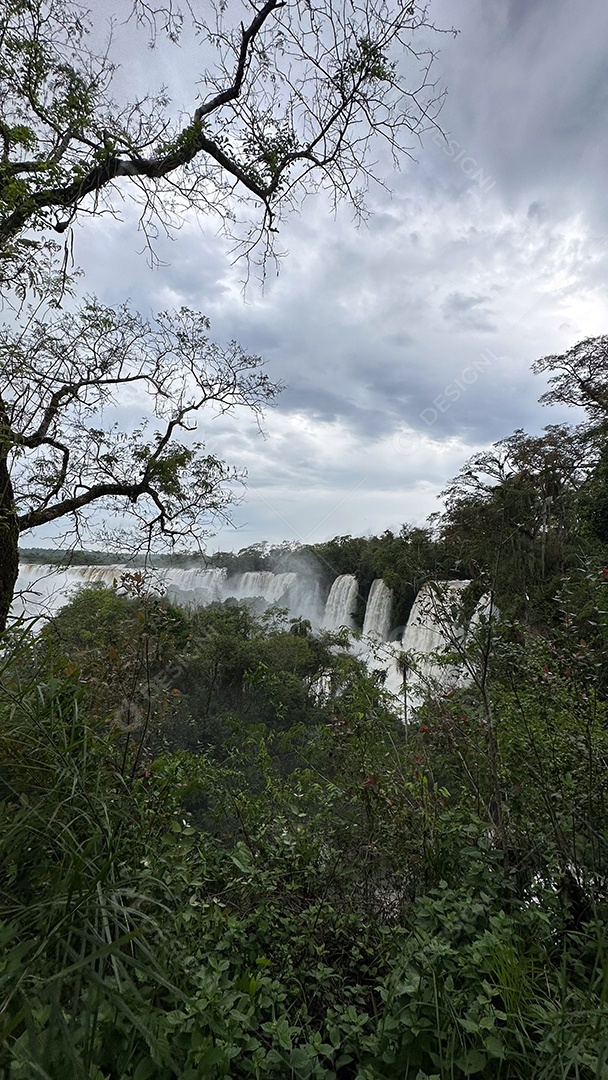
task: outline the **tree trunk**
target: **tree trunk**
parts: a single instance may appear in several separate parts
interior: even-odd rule
[[[13,598],[18,573],[19,559],[19,551],[18,547],[19,533],[14,497],[6,453],[0,450],[0,635],[5,630],[7,618]]]

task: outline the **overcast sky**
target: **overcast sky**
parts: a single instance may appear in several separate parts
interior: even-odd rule
[[[261,540],[314,542],[344,533],[367,534],[422,521],[440,506],[436,496],[472,453],[522,426],[531,433],[562,417],[536,404],[545,385],[529,371],[536,357],[567,349],[582,337],[607,332],[608,158],[608,42],[605,0],[431,0],[430,11],[438,25],[457,27],[458,37],[441,36],[435,74],[448,93],[440,121],[449,141],[430,137],[400,173],[385,176],[393,194],[371,190],[369,223],[357,230],[347,206],[334,218],[323,199],[309,200],[282,230],[281,247],[287,252],[277,277],[272,268],[263,290],[254,279],[242,295],[242,266],[232,267],[227,244],[206,221],[187,221],[174,240],[158,247],[165,266],[150,271],[134,224],[88,219],[76,235],[78,260],[85,270],[84,288],[111,304],[128,298],[144,312],[185,304],[208,314],[216,340],[238,339],[247,351],[265,356],[270,376],[286,384],[277,406],[267,414],[264,439],[246,416],[202,426],[208,449],[249,472],[248,488],[233,523],[210,542],[209,550],[239,548]],[[176,54],[143,51],[132,78],[169,72]]]

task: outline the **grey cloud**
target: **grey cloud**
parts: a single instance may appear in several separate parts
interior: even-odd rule
[[[243,295],[242,268],[232,266],[226,244],[210,229],[185,223],[174,244],[159,240],[160,271],[148,272],[134,222],[88,221],[77,239],[81,250],[86,238],[86,287],[112,302],[129,295],[144,311],[187,303],[211,316],[213,336],[224,343],[235,337],[248,351],[266,356],[270,377],[283,380],[287,387],[267,421],[269,440],[263,444],[238,423],[217,441],[218,452],[250,469],[251,495],[241,513],[248,539],[283,538],[286,520],[303,532],[330,512],[325,534],[379,528],[404,520],[419,519],[434,507],[434,496],[472,451],[521,427],[536,431],[556,417],[536,404],[544,386],[530,374],[531,361],[589,334],[604,332],[607,317],[608,145],[605,135],[608,45],[604,32],[605,0],[588,0],[583,9],[572,0],[509,0],[503,4],[477,0],[434,0],[432,11],[438,25],[460,24],[461,35],[441,38],[438,73],[449,91],[442,122],[452,143],[429,138],[399,175],[387,178],[394,194],[372,189],[370,223],[357,233],[346,208],[333,217],[322,197],[314,198],[283,229],[279,245],[290,251],[277,278],[270,272],[263,292],[253,279]],[[400,456],[401,442],[389,440],[405,426],[434,443],[426,455]],[[366,487],[355,497],[348,494],[360,481],[367,461],[387,443]],[[308,511],[301,510],[304,484]]]
[[[557,210],[563,204],[574,210],[583,200],[588,210],[605,217],[608,202],[602,177],[608,164],[608,148],[605,138],[597,136],[604,123],[608,90],[606,77],[607,45],[604,30],[606,10],[603,0],[590,0],[583,9],[573,0],[522,0],[502,5],[471,0],[458,8],[461,37],[443,46],[439,62],[449,93],[443,116],[444,126],[469,155],[473,155],[496,182],[496,192],[516,208],[540,196]],[[469,182],[450,161],[438,155],[435,163],[447,180],[464,191]],[[437,11],[454,18],[452,5],[440,0]],[[463,47],[469,61],[463,65]]]
[[[496,324],[489,319],[490,311],[485,305],[489,298],[486,294],[481,296],[467,295],[457,291],[448,295],[442,305],[442,311],[445,319],[456,326],[482,331],[489,331],[496,330]]]

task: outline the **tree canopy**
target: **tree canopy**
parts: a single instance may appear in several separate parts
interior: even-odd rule
[[[91,299],[75,312],[31,319],[24,331],[5,326],[0,336],[0,361],[4,384],[0,397],[0,485],[3,517],[2,600],[0,611],[5,617],[16,575],[18,535],[62,518],[78,537],[90,510],[103,502],[105,511],[136,522],[141,543],[178,542],[188,536],[190,546],[203,536],[205,523],[224,513],[234,498],[232,484],[240,474],[207,451],[194,435],[203,408],[222,413],[243,406],[259,415],[280,389],[265,375],[260,357],[247,355],[235,342],[223,350],[208,340],[209,320],[185,308],[176,313],[161,313],[153,323],[124,305],[114,310]],[[136,421],[143,394],[149,413],[148,420]]]
[[[541,358],[534,363],[533,370],[537,373],[550,372],[549,388],[539,399],[546,404],[557,403],[581,407],[586,410],[592,423],[605,423],[608,416],[608,334],[592,338],[583,339],[561,355],[552,354]]]
[[[417,41],[430,27],[426,5],[409,0],[324,0],[316,5],[280,0],[249,4],[239,2],[177,6],[134,0],[131,17],[146,28],[154,46],[157,33],[167,32],[176,50],[187,41],[191,99],[184,107],[170,100],[166,90],[133,84],[130,99],[118,94],[111,22],[73,0],[8,0],[0,14],[0,249],[5,283],[13,275],[24,289],[36,283],[40,268],[31,255],[84,214],[116,206],[117,189],[138,196],[143,227],[151,241],[159,219],[166,225],[188,205],[218,217],[232,228],[236,202],[255,203],[260,209],[238,235],[247,249],[270,242],[281,216],[315,188],[328,188],[335,199],[349,198],[358,208],[384,143],[397,163],[435,121],[441,98],[430,76],[432,50]]]

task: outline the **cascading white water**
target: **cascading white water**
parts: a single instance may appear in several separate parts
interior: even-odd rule
[[[231,597],[240,600],[260,598],[269,606],[275,604],[286,609],[293,618],[307,618],[315,628],[321,626],[324,610],[319,583],[308,574],[300,575],[293,572],[275,574],[266,570],[229,575],[225,568],[199,569],[185,569],[170,567],[162,567],[157,569],[144,571],[150,583],[161,591],[165,591],[169,600],[177,603],[201,606],[224,601]],[[121,579],[121,574],[137,572],[137,568],[122,565],[108,566],[76,566],[61,568],[45,564],[22,563],[17,583],[13,614],[20,615],[50,617],[60,609],[77,589],[89,585],[104,585],[110,587]]]
[[[287,605],[291,615],[296,618],[306,620],[315,628],[319,628],[322,624],[326,605],[320,583],[308,574],[295,574],[295,580],[289,588],[287,594]]]
[[[448,640],[455,636],[460,640],[462,632],[455,620],[460,593],[469,585],[470,581],[451,581],[449,582],[434,582],[423,585],[416,597],[402,639],[402,648],[421,654],[429,654],[444,646]]]
[[[465,631],[459,609],[462,592],[470,582],[460,581],[427,583],[418,593],[401,640],[388,641],[392,593],[382,579],[376,579],[370,588],[361,640],[353,646],[357,654],[373,669],[385,672],[385,688],[394,695],[395,708],[412,720],[429,684],[439,685],[444,691],[472,684],[472,669],[462,664],[441,664],[436,657],[442,652],[458,650],[458,646],[471,641],[475,632],[487,619],[496,615],[487,596],[481,598]],[[314,628],[337,629],[343,625],[353,630],[358,587],[357,578],[347,573],[334,580],[325,606],[322,600],[320,584],[309,570],[301,574],[258,571],[229,575],[224,568],[202,569],[163,568],[145,571],[151,583],[175,602],[202,606],[232,598],[239,600],[262,598],[268,606],[275,604],[286,609],[291,617],[308,619]],[[24,563],[20,570],[13,613],[50,617],[65,603],[76,589],[88,585],[113,585],[125,573],[136,573],[138,568],[125,566],[75,566],[61,569],[50,565]],[[414,661],[408,665],[404,653]]]
[[[406,673],[408,715],[421,704],[426,688],[431,684],[438,684],[444,691],[461,684],[463,674],[461,664],[442,664],[438,658],[443,652],[458,651],[458,646],[463,643],[465,631],[461,622],[460,603],[462,591],[469,585],[470,581],[452,581],[440,583],[427,583],[420,589],[413,606],[401,642],[401,652],[412,654],[414,662]]]
[[[15,589],[15,596],[12,610],[14,615],[21,615],[49,617],[65,604],[76,589],[91,585],[105,585],[109,587],[129,568],[122,566],[86,566],[59,568],[46,564],[36,564],[26,563],[21,565]]]
[[[491,619],[495,619],[499,617],[499,613],[494,603],[493,597],[491,593],[485,593],[480,598],[473,612],[467,628],[466,639],[468,643],[481,628],[484,625]]]
[[[371,586],[367,601],[362,632],[363,636],[373,636],[381,640],[386,640],[389,634],[391,622],[391,613],[393,596],[392,592],[382,579],[375,579]]]
[[[167,594],[172,601],[177,603],[199,605],[205,605],[221,601],[227,572],[225,568],[202,569],[185,569],[163,568],[160,572],[162,582],[167,590]]]
[[[467,626],[464,641],[468,651],[467,663],[462,666],[458,686],[464,688],[473,686],[486,662],[482,658],[486,640],[485,635],[476,643],[482,647],[481,653],[475,646],[477,637],[480,633],[489,623],[499,619],[500,613],[494,602],[493,594],[485,593],[479,599]]]
[[[279,602],[290,587],[295,581],[296,577],[295,573],[275,574],[269,571],[255,571],[236,575],[228,579],[226,587],[227,590],[233,589],[232,595],[238,600],[254,597],[261,597],[270,604]]]
[[[338,576],[333,583],[328,597],[323,620],[323,628],[330,630],[335,630],[342,626],[346,626],[350,629],[354,628],[354,622],[353,617],[355,609],[358,589],[357,579],[352,575],[346,574]]]
[[[137,573],[139,568],[122,565],[106,566],[74,566],[67,568],[59,568],[43,564],[26,564],[21,565],[16,587],[16,595],[13,609],[16,614],[40,615],[47,616],[52,615],[65,604],[75,590],[84,586],[103,585],[111,588],[115,582],[119,584],[123,574]],[[179,603],[207,604],[223,599],[222,590],[226,575],[225,569],[185,570],[167,567],[145,571],[151,584],[166,592],[170,600]]]

